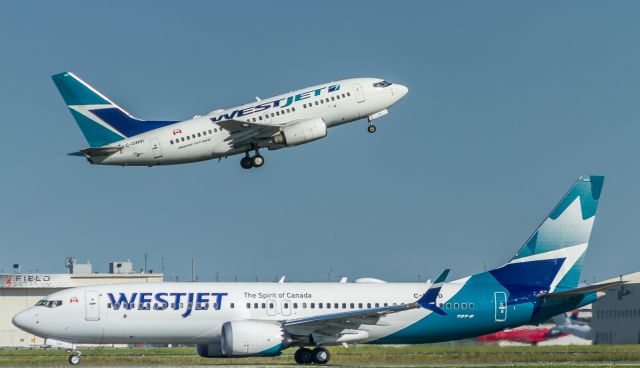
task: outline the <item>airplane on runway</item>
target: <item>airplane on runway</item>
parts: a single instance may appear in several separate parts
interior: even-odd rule
[[[578,287],[582,265],[592,229],[604,179],[600,176],[580,177],[520,250],[502,267],[446,282],[449,269],[445,270],[433,283],[387,283],[370,279],[364,282],[314,283],[277,282],[271,283],[209,282],[124,284],[73,288],[54,293],[13,317],[13,324],[25,331],[51,340],[67,342],[74,349],[69,359],[73,365],[81,361],[75,344],[157,343],[196,344],[198,356],[209,357],[277,356],[287,347],[297,347],[294,360],[300,364],[325,364],[331,359],[325,346],[353,343],[388,344],[431,343],[473,337],[523,325],[540,323],[554,316],[594,302],[604,296],[604,290],[626,283],[624,279]]]
[[[218,109],[205,115],[182,121],[144,121],[131,115],[88,84],[69,71],[51,76],[54,82],[90,146],[69,155],[84,156],[91,164],[131,166],[151,166],[189,163],[244,154],[240,162],[243,168],[261,167],[265,161],[259,150],[265,148],[272,150],[301,145],[326,137],[328,128],[367,118],[369,123],[368,130],[372,134],[377,130],[372,121],[388,114],[388,109],[408,93],[407,87],[375,78],[359,78],[342,80],[310,87],[265,99],[256,98],[254,102],[228,109]]]

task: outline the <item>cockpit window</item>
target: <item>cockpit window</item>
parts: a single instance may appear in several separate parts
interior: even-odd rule
[[[36,303],[36,306],[43,306],[49,308],[54,308],[62,305],[62,301],[60,300],[41,300]]]
[[[386,81],[382,81],[380,82],[374,83],[373,86],[376,87],[384,88],[389,86],[393,84],[391,83]]]

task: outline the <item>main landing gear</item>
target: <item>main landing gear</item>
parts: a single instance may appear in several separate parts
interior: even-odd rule
[[[71,365],[77,365],[79,364],[81,359],[80,358],[81,353],[78,351],[74,350],[69,352],[71,352],[71,354],[68,360]]]
[[[245,152],[245,157],[242,158],[240,162],[242,168],[247,169],[249,169],[253,167],[258,168],[262,166],[263,166],[265,161],[263,156],[260,155],[258,150],[256,148],[255,153],[255,155],[250,157],[249,152]]]
[[[328,363],[330,359],[330,354],[328,350],[322,347],[317,347],[312,350],[308,348],[302,348],[298,349],[295,353],[294,358],[297,364],[303,365],[314,364],[320,364],[320,365]]]

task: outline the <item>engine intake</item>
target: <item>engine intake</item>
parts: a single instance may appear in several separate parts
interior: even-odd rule
[[[274,148],[294,146],[306,143],[326,137],[327,133],[327,126],[321,118],[315,118],[300,122],[290,126],[286,127],[279,133],[273,137],[273,144]]]

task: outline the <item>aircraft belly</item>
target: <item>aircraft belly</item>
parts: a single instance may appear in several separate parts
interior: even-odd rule
[[[157,320],[154,322],[147,319],[134,321],[129,320],[125,322],[107,324],[104,329],[103,340],[112,343],[130,343],[134,342],[157,343],[210,343],[211,341],[219,339],[222,323],[214,320],[205,321],[199,320]]]
[[[149,150],[142,150],[138,151],[126,148],[121,151],[103,159],[95,164],[110,165],[135,166],[144,166],[167,165],[189,163],[207,160],[220,155],[217,148],[227,145],[216,145],[207,140],[203,140],[199,141],[195,140],[194,143],[184,143],[174,145],[164,149],[162,157],[154,157]],[[219,150],[223,153],[226,151]]]
[[[358,110],[350,107],[349,110],[344,109],[335,111],[336,112],[322,117],[327,127],[332,127],[337,126],[355,121],[363,117],[360,110],[358,105]]]

